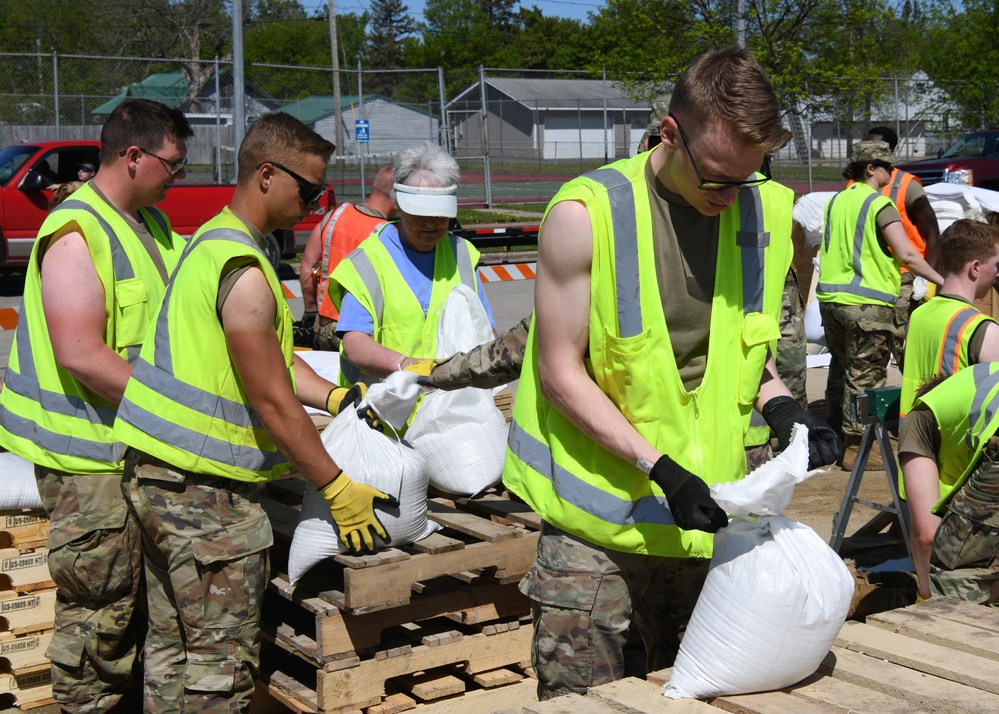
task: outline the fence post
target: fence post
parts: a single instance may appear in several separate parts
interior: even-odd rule
[[[479,65],[480,81],[481,111],[481,117],[482,125],[481,130],[483,150],[483,162],[485,194],[486,208],[492,208],[492,198],[491,175],[488,136],[488,115],[486,101],[486,89],[484,73],[484,65]]]
[[[245,72],[243,50],[243,0],[236,0],[232,4],[233,47],[232,52],[233,74],[233,87],[232,91],[233,107],[233,157],[234,171],[238,176],[238,150],[246,131],[245,114]]]
[[[445,103],[445,86],[442,66],[438,66],[437,70],[438,74],[438,84],[440,108],[439,133],[441,133],[445,150],[451,153],[452,148],[448,115]]]
[[[580,100],[577,99],[577,129],[579,152],[579,173],[583,174],[583,152],[582,131],[581,108]]]
[[[60,117],[59,96],[58,69],[58,56],[56,51],[52,51],[53,75],[53,87],[54,103],[55,127],[56,141],[61,139]]]
[[[604,155],[604,164],[609,163],[608,156],[608,119],[607,96],[607,76],[606,69],[602,69],[602,76],[603,110]]]
[[[359,151],[360,181],[361,181],[359,202],[363,202],[366,198],[365,175],[365,157],[367,144],[360,142]],[[358,62],[358,107],[359,117],[362,119],[366,118],[364,113],[363,94],[362,65],[361,59],[359,57]],[[369,142],[371,136],[369,128]]]
[[[813,179],[812,146],[812,125],[810,114],[806,123],[807,129],[807,154],[808,176],[808,182],[809,192],[813,192]]]
[[[219,71],[219,59],[216,54],[214,61],[216,108],[216,150],[215,154],[216,164],[216,182],[220,184],[223,182],[222,155],[221,150],[221,89]]]

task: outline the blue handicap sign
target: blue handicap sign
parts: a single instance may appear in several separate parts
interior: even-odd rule
[[[369,143],[369,120],[363,119],[355,121],[355,140],[359,143]]]

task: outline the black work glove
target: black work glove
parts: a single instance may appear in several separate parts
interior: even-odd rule
[[[779,396],[771,399],[763,406],[761,414],[771,429],[778,437],[779,450],[783,451],[790,443],[792,429],[795,424],[802,424],[808,428],[809,450],[808,468],[812,469],[835,463],[839,460],[843,451],[842,441],[833,429],[825,422],[803,408],[791,396]]]
[[[684,530],[697,530],[713,533],[728,525],[728,517],[724,510],[711,497],[707,484],[698,477],[675,462],[668,455],[662,455],[649,472],[649,478],[662,488],[675,522],[678,527]]]
[[[304,325],[309,327],[313,327],[315,322],[318,315],[318,311],[304,311],[301,321]]]

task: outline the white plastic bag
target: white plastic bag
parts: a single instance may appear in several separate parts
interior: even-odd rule
[[[400,431],[405,425],[423,389],[417,384],[418,374],[401,370],[392,373],[382,381],[371,385],[368,389],[363,404],[371,407],[378,417],[396,432]]]
[[[440,526],[426,518],[427,474],[426,465],[422,458],[407,442],[391,438],[368,427],[353,408],[339,414],[322,433],[322,440],[333,459],[351,479],[374,487],[399,499],[399,508],[391,508],[377,502],[374,509],[390,537],[390,545],[408,544],[417,541],[438,530]],[[307,485],[299,518],[290,549],[288,571],[292,586],[313,566],[324,559],[342,552],[328,504],[316,488]],[[376,545],[385,545],[380,539],[376,539]]]
[[[407,438],[426,460],[431,484],[448,493],[467,496],[476,494],[500,480],[504,463],[508,426],[502,414],[496,406],[490,390],[470,388],[451,391],[438,390],[425,395],[416,415],[406,434]],[[437,357],[441,358],[465,351],[494,339],[484,308],[476,293],[464,285],[458,285],[448,296],[438,324]]]
[[[9,452],[0,452],[0,510],[17,509],[41,509],[42,505],[34,473],[34,465],[21,457]]]
[[[840,557],[810,528],[779,514],[792,498],[795,484],[807,478],[807,428],[796,426],[791,445],[780,455],[739,482],[711,486],[712,497],[735,519],[715,536],[711,567],[685,633],[669,682],[664,687],[664,695],[670,698],[700,698],[772,690],[789,686],[814,673],[831,647],[847,615],[854,590],[854,581]]]

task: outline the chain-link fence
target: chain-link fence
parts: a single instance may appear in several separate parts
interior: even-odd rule
[[[333,71],[329,68],[247,64],[242,88],[236,87],[231,63],[218,61],[0,53],[0,146],[45,140],[97,139],[104,119],[125,96],[147,97],[183,109],[196,133],[189,143],[189,180],[231,182],[235,175],[233,99],[242,95],[248,123],[266,111],[283,110],[297,117],[340,146],[330,168],[330,182],[340,200],[363,200],[377,169],[407,144],[428,141],[445,146],[463,169],[459,197],[464,205],[544,204],[565,180],[616,159],[632,155],[649,121],[649,106],[657,88],[616,81],[602,72],[503,70],[377,70],[359,66],[339,70],[339,113],[335,105]],[[773,161],[774,177],[804,191],[819,183],[835,183],[853,142],[876,123],[894,127],[900,138],[897,154],[904,160],[931,157],[961,134],[986,122],[974,112],[974,85],[940,86],[918,77],[883,79],[837,98],[799,102],[785,117],[793,137]]]

